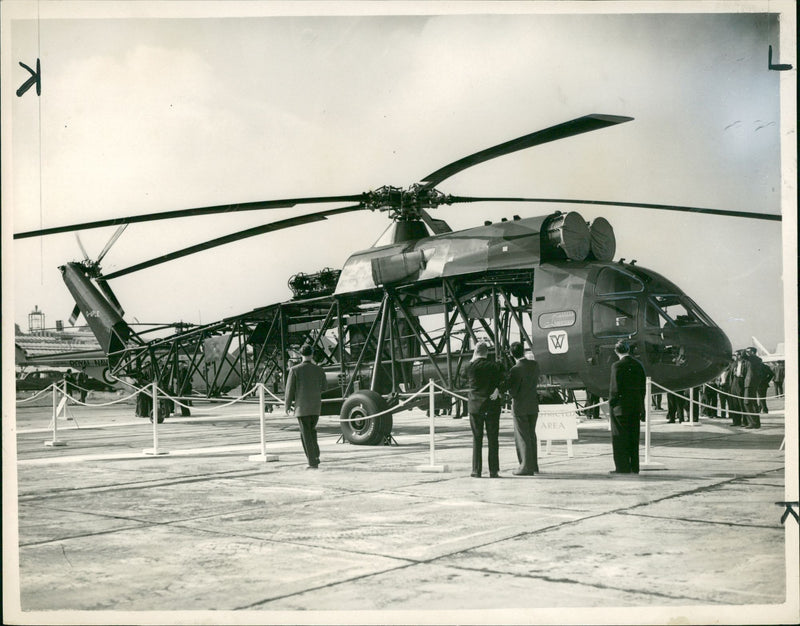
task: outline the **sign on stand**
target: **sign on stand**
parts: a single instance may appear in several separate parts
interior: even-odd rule
[[[578,440],[578,432],[577,425],[578,417],[574,405],[540,405],[536,429],[537,440],[546,442],[546,448],[544,454],[547,455],[551,453],[551,445],[553,441],[566,441],[568,457],[573,458],[572,440]]]

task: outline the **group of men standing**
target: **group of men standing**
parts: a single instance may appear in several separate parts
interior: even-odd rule
[[[517,476],[531,476],[539,473],[536,428],[539,411],[537,389],[540,370],[531,353],[526,354],[520,341],[509,346],[516,363],[506,373],[499,363],[489,358],[489,346],[485,343],[477,343],[466,373],[469,387],[468,408],[473,439],[471,478],[480,478],[483,472],[483,440],[485,431],[488,447],[489,478],[499,478],[499,420],[505,392],[511,396],[516,451],[519,465],[512,473]],[[645,415],[646,375],[643,365],[631,355],[631,346],[624,339],[615,345],[617,361],[612,364],[608,395],[614,468],[610,474],[639,474],[640,423]],[[772,372],[751,349],[736,351],[730,365],[721,376],[721,390],[731,395],[725,396],[735,427],[760,428],[760,397],[765,398],[766,387],[773,378]],[[310,469],[318,467],[319,457],[316,430],[325,382],[324,370],[313,362],[311,346],[304,346],[301,351],[304,362],[290,369],[286,384],[285,403],[287,414],[294,410],[301,428],[301,439]]]
[[[71,396],[77,392],[81,403],[85,403],[88,391],[89,377],[83,369],[76,373],[73,373],[73,370],[68,368],[63,378],[66,388],[66,392]]]
[[[537,384],[539,376],[539,365],[531,358],[526,358],[522,344],[514,341],[511,345],[511,353],[516,362],[506,375],[499,364],[489,358],[489,346],[485,343],[478,343],[466,373],[469,386],[468,409],[473,437],[472,469],[471,476],[476,479],[482,476],[482,451],[484,428],[487,437],[489,474],[490,478],[499,478],[499,421],[502,404],[502,393],[508,391],[512,399],[512,411],[514,422],[515,442],[519,467],[511,473],[518,475],[534,475],[539,471],[537,453],[538,444],[535,431],[538,414]]]
[[[472,466],[471,477],[478,478],[482,476],[482,452],[484,429],[487,437],[489,474],[490,478],[499,478],[499,423],[503,393],[508,392],[511,397],[516,451],[520,466],[511,473],[517,476],[530,476],[538,473],[538,444],[535,430],[539,411],[537,390],[540,368],[530,352],[527,356],[521,343],[515,342],[509,347],[516,362],[505,375],[499,364],[489,359],[488,344],[478,343],[467,371],[469,384],[468,407],[473,438]],[[639,473],[639,424],[645,410],[646,375],[642,364],[631,356],[629,343],[620,340],[614,348],[619,360],[612,365],[609,389],[609,404],[611,416],[612,448],[615,467],[611,474]]]
[[[715,382],[722,411],[721,417],[725,417],[726,410],[732,421],[732,425],[750,429],[757,429],[761,427],[760,414],[768,412],[765,400],[770,382],[775,378],[775,373],[757,355],[754,347],[735,351],[729,365],[720,375]],[[781,374],[781,387],[783,379]]]

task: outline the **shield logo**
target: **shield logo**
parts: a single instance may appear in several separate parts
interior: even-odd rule
[[[552,354],[562,354],[568,352],[568,336],[566,330],[558,330],[549,332],[547,343],[549,352]]]

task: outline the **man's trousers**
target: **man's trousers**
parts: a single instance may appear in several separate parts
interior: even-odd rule
[[[301,442],[308,461],[309,466],[316,467],[319,463],[319,449],[317,439],[316,427],[319,418],[318,414],[313,416],[301,416],[297,417],[301,431]]]
[[[517,471],[528,474],[535,472],[539,472],[538,461],[538,443],[535,429],[538,417],[538,413],[515,415],[513,419],[516,449],[518,460],[520,464]]]
[[[473,435],[472,473],[480,475],[482,471],[482,450],[484,426],[486,431],[488,450],[488,462],[490,474],[497,474],[499,470],[499,444],[498,440],[499,430],[499,418],[500,412],[499,407],[483,410],[470,414],[470,423]]]
[[[612,449],[616,472],[621,473],[639,473],[639,454],[640,422],[639,417],[624,416],[617,416],[611,415]]]

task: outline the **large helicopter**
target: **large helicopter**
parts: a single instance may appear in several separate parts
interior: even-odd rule
[[[464,390],[464,370],[477,341],[489,341],[498,360],[507,364],[509,343],[518,339],[534,352],[542,370],[542,384],[568,391],[580,388],[599,396],[606,394],[615,342],[627,338],[654,381],[671,389],[685,389],[715,378],[730,361],[732,343],[710,317],[672,281],[633,262],[615,261],[616,241],[612,225],[600,216],[589,224],[577,211],[555,211],[542,216],[508,219],[456,232],[427,211],[446,204],[486,202],[613,205],[780,221],[779,215],[680,206],[551,198],[449,196],[434,188],[452,175],[501,155],[631,121],[631,117],[591,114],[513,139],[455,161],[406,188],[386,186],[361,194],[295,198],[187,209],[74,224],[14,234],[21,238],[118,225],[113,240],[127,224],[221,213],[261,210],[327,203],[346,205],[272,222],[169,253],[104,275],[97,259],[65,263],[60,269],[79,313],[85,317],[107,355],[112,374],[159,382],[162,388],[178,394],[190,377],[195,390],[216,397],[238,387],[246,391],[259,381],[279,394],[293,355],[304,344],[311,344],[329,377],[323,412],[340,415],[343,435],[353,444],[385,443],[393,428],[392,412],[370,419],[418,391],[431,379],[451,391]],[[107,281],[224,244],[361,210],[384,211],[393,222],[392,242],[352,254],[341,268],[293,276],[288,283],[295,297],[214,323],[187,329],[167,337],[146,340],[123,320],[124,312]]]

